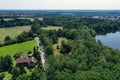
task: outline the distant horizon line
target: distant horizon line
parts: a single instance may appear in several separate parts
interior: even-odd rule
[[[94,10],[93,11],[97,10],[95,11],[99,10],[103,11],[101,10],[105,11],[104,10],[112,11],[116,11],[120,10],[120,9],[0,9],[1,10],[59,10],[57,11],[64,10],[69,10],[67,11],[72,10],[81,10],[79,11],[85,10],[87,11],[92,10],[90,11]]]

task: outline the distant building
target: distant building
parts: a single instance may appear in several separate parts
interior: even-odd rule
[[[99,16],[92,16],[92,18],[99,19],[101,17]]]

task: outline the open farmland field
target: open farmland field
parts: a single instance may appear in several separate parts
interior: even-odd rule
[[[24,31],[28,32],[31,28],[30,26],[17,26],[19,27],[15,27],[5,28],[0,28],[0,43],[3,43],[5,37],[9,35],[10,37],[14,39],[14,38]]]
[[[15,52],[16,53],[22,52],[24,54],[22,55],[27,55],[28,50],[29,51],[33,51],[34,46],[36,46],[36,41],[35,40],[29,41],[21,43],[17,44],[19,43],[15,44],[2,47],[0,47],[0,56],[4,56],[9,55],[14,56]]]
[[[49,27],[44,27],[41,29],[48,30],[54,30],[63,29],[63,27],[53,26],[47,26]]]

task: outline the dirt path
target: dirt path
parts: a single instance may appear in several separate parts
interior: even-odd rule
[[[44,47],[45,46],[41,45],[41,51],[40,48],[40,42],[39,37],[36,37],[35,39],[37,43],[38,50],[40,54],[41,58],[41,60],[44,70],[45,68],[45,63],[46,59],[45,55],[46,55],[44,51]]]

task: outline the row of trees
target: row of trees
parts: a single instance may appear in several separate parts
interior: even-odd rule
[[[14,27],[18,26],[31,25],[35,24],[36,21],[40,23],[38,24],[41,24],[41,26],[46,27],[46,23],[44,21],[38,20],[36,17],[34,21],[30,21],[29,19],[25,19],[13,18],[9,18],[11,19],[10,21],[8,17],[8,20],[3,20],[5,19],[1,17],[0,20],[0,27]],[[6,17],[6,19],[7,19],[7,18]]]
[[[34,23],[29,20],[27,19],[13,19],[13,21],[11,17],[11,20],[5,21],[4,18],[0,18],[0,27],[12,27],[19,26],[30,25]]]
[[[116,31],[120,29],[120,21],[116,21],[104,20],[89,18],[82,18],[75,20],[71,20],[67,22],[65,22],[63,26],[65,27],[63,28],[79,28],[83,26],[86,26],[94,30],[98,33],[102,32],[106,33],[104,32]]]
[[[53,48],[52,43],[49,38],[44,35],[46,34],[41,34],[41,39],[40,37],[41,41],[41,45],[45,47],[43,47],[44,49],[46,54],[48,55],[53,54]]]

